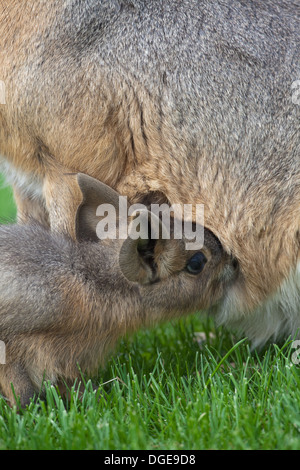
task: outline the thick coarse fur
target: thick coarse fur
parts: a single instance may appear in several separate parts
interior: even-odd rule
[[[80,171],[101,180],[136,202],[150,194],[159,193],[171,203],[201,203],[205,205],[205,226],[217,236],[226,251],[238,260],[240,275],[219,307],[219,322],[238,325],[257,343],[264,343],[286,324],[286,317],[298,319],[298,305],[280,300],[280,294],[289,283],[299,293],[299,275],[295,281],[299,261],[300,221],[300,101],[293,98],[295,84],[300,78],[299,49],[300,12],[299,0],[202,0],[84,0],[0,0],[0,78],[6,85],[6,105],[0,105],[0,151],[15,187],[20,220],[33,215],[60,232],[66,230],[74,237],[72,211],[66,203],[67,173]],[[272,307],[262,308],[264,302],[272,302]]]
[[[76,231],[78,239],[74,240],[67,234],[55,233],[35,222],[0,227],[0,336],[6,347],[6,364],[0,365],[0,389],[10,403],[14,403],[13,387],[23,406],[36,394],[43,391],[42,384],[46,380],[59,387],[72,384],[82,373],[95,374],[111,349],[122,336],[143,327],[209,306],[225,294],[226,286],[234,280],[237,271],[233,261],[224,251],[215,236],[208,230],[204,230],[204,246],[196,252],[185,249],[184,240],[166,239],[160,238],[154,241],[147,238],[134,240],[129,237],[124,241],[118,239],[90,241],[89,235],[94,222],[89,215],[89,205],[98,202],[108,201],[110,188],[84,175],[79,176],[84,201],[73,215],[76,220]],[[189,261],[197,253],[202,261],[192,265],[193,271],[188,270]],[[150,212],[146,211],[143,216],[148,218]],[[113,190],[111,202],[115,198]]]

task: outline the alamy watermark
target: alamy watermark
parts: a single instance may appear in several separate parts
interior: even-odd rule
[[[300,105],[300,79],[294,81],[291,86],[292,90],[292,103],[298,105]]]
[[[174,204],[170,206],[167,204],[151,204],[150,209],[142,204],[135,204],[128,207],[127,196],[119,196],[119,207],[117,208],[111,204],[103,204],[99,205],[96,211],[96,216],[101,218],[96,227],[96,235],[100,240],[117,238],[124,240],[128,238],[135,239],[141,238],[162,239],[185,239],[185,250],[194,250],[201,249],[204,244],[204,204]],[[150,217],[144,217],[146,213]]]
[[[6,89],[4,81],[0,80],[0,105],[5,105],[6,103]]]
[[[2,341],[0,341],[0,365],[2,365],[6,364],[6,347],[4,342]]]
[[[300,363],[300,340],[294,340],[292,343],[291,348],[295,350],[291,356],[291,360],[294,365],[299,365]]]

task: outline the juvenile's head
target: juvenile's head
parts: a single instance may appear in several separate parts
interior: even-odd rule
[[[223,249],[219,241],[212,232],[203,227],[203,246],[196,246],[194,250],[190,239],[186,239],[184,235],[179,239],[175,238],[174,225],[174,219],[170,219],[171,224],[168,228],[159,217],[145,207],[140,206],[128,217],[128,211],[121,213],[120,195],[105,184],[86,175],[78,174],[77,180],[82,193],[82,201],[76,213],[76,237],[79,242],[88,241],[99,245],[100,251],[106,248],[118,257],[117,268],[129,283],[134,283],[139,286],[141,295],[144,300],[145,307],[161,308],[168,314],[177,313],[189,313],[209,307],[215,304],[224,296],[226,289],[235,278],[237,273],[235,262]],[[121,233],[126,225],[126,237]],[[99,236],[104,236],[106,240],[99,240]],[[106,231],[102,231],[105,225]]]

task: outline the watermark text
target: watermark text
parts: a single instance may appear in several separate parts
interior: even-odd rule
[[[300,79],[294,81],[291,86],[293,92],[292,93],[292,103],[298,105],[300,105]]]
[[[101,218],[96,227],[96,232],[97,236],[100,240],[117,238],[124,240],[129,237],[133,239],[143,238],[160,239],[184,239],[186,249],[189,250],[201,249],[204,244],[204,204],[174,204],[170,206],[167,204],[152,204],[150,209],[142,204],[135,204],[128,207],[126,196],[119,196],[119,208],[111,204],[103,204],[99,205],[96,211],[96,216]],[[145,217],[145,213],[149,214],[149,218]]]
[[[6,364],[6,347],[4,342],[2,341],[0,341],[0,365],[2,365]]]
[[[295,350],[291,356],[291,360],[294,365],[299,365],[300,363],[300,340],[294,340],[291,346],[293,350],[294,348]]]
[[[0,105],[5,105],[6,103],[6,89],[4,81],[0,80]]]

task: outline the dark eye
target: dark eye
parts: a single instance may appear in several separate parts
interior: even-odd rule
[[[186,266],[187,271],[191,274],[195,275],[200,273],[203,269],[207,261],[207,259],[203,253],[202,252],[198,252],[189,260]]]

